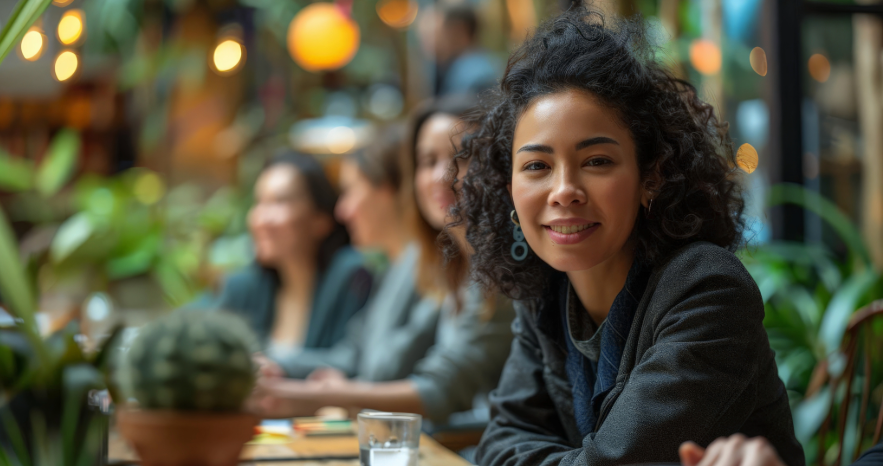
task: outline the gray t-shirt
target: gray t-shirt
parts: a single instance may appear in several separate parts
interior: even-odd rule
[[[578,300],[572,285],[569,284],[566,304],[568,333],[571,340],[575,348],[586,357],[593,362],[597,363],[600,357],[600,352],[601,338],[606,322],[606,318],[600,325],[596,325],[594,321]]]

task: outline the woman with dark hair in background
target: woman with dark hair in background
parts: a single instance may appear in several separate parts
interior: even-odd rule
[[[417,244],[413,249],[416,259],[408,277],[417,294],[424,297],[408,314],[389,315],[384,302],[372,297],[360,329],[358,362],[352,372],[343,367],[319,369],[306,381],[288,380],[269,377],[262,378],[252,404],[259,413],[271,417],[311,415],[324,405],[419,413],[436,423],[459,423],[487,419],[487,408],[482,403],[483,396],[495,386],[508,352],[512,336],[509,327],[514,315],[510,301],[488,296],[468,281],[465,255],[459,256],[455,266],[445,270],[437,239],[455,197],[447,173],[456,150],[451,136],[470,104],[463,100],[444,100],[422,107],[412,120],[409,144],[401,159],[402,185],[399,208],[405,229]],[[337,211],[356,237],[361,220],[352,215],[359,210],[347,205],[354,200],[360,177],[368,175],[374,169],[360,169],[358,159],[350,158],[343,168],[345,191]],[[387,285],[387,276],[378,291],[379,296]],[[424,306],[426,302],[435,303],[435,307]]]
[[[333,210],[338,198],[320,163],[310,156],[292,152],[284,152],[271,159],[259,175],[254,190],[255,202],[248,215],[248,224],[255,246],[255,264],[228,277],[213,306],[240,314],[248,321],[260,339],[265,355],[284,369],[303,349],[331,347],[344,336],[346,323],[365,303],[370,292],[373,277],[363,266],[363,256],[348,246],[349,239],[345,228],[334,219]]]
[[[803,451],[795,437],[788,400],[763,325],[764,309],[759,289],[733,252],[741,243],[743,199],[734,171],[737,165],[726,127],[689,84],[671,76],[656,60],[641,19],[629,21],[608,17],[578,4],[544,25],[513,54],[499,88],[469,122],[475,129],[465,138],[462,156],[469,166],[453,216],[465,225],[475,273],[481,282],[518,300],[512,352],[491,401],[493,418],[476,452],[479,465],[613,465],[678,461],[678,447],[689,439],[705,447],[717,437],[740,433],[767,437],[788,466],[803,465]]]

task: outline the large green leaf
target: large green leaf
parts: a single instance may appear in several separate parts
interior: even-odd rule
[[[23,191],[31,189],[34,183],[34,175],[33,164],[28,160],[11,156],[0,149],[0,189],[8,191]]]
[[[36,181],[38,191],[45,196],[55,195],[67,182],[74,173],[77,163],[80,150],[80,135],[72,129],[63,129],[55,135],[38,170]]]
[[[819,337],[825,345],[827,352],[830,353],[838,349],[850,319],[853,314],[862,303],[861,300],[876,283],[880,279],[880,275],[874,270],[866,270],[847,279],[833,296],[826,310],[823,318]]]
[[[0,272],[0,293],[14,315],[22,319],[27,330],[39,340],[38,328],[34,314],[35,308],[35,297],[24,268],[20,260],[16,239],[2,210],[0,210]]]
[[[56,262],[60,262],[64,260],[87,241],[95,232],[96,226],[90,216],[82,212],[71,217],[63,223],[53,239],[50,249],[52,260]]]
[[[814,191],[808,190],[799,185],[786,183],[771,186],[767,203],[772,206],[783,204],[794,204],[816,214],[825,221],[837,232],[848,248],[852,256],[861,259],[867,268],[872,266],[870,256],[859,232],[845,214],[832,202]]]
[[[12,49],[16,46],[32,24],[34,23],[50,4],[52,0],[20,0],[14,9],[8,21],[0,32],[0,63],[5,58]]]

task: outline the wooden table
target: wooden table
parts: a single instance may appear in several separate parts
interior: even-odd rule
[[[341,437],[295,437],[291,443],[271,445],[246,445],[242,455],[242,465],[289,466],[359,466],[359,459],[323,461],[302,460],[292,461],[254,461],[255,458],[322,457],[358,456],[359,449],[357,436],[343,436]],[[419,451],[420,455],[419,466],[469,466],[468,462],[458,455],[442,446],[424,433],[421,437]],[[109,441],[109,464],[132,464],[137,462],[137,457],[117,432],[111,431]]]

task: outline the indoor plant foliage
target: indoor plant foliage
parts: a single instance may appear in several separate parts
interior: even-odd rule
[[[251,356],[256,341],[246,323],[234,315],[220,311],[182,310],[145,326],[121,359],[116,377],[129,405],[119,411],[118,420],[120,431],[133,446],[146,466],[154,464],[173,465],[237,465],[242,445],[252,437],[257,418],[241,409],[254,384],[256,371]]]
[[[827,381],[843,371],[842,356],[839,350],[849,321],[857,309],[883,296],[883,276],[873,265],[861,235],[846,215],[831,202],[817,193],[796,185],[782,184],[771,187],[769,205],[797,204],[829,225],[846,247],[846,254],[839,256],[823,244],[777,241],[747,249],[742,255],[742,260],[757,283],[763,297],[766,315],[764,321],[776,358],[780,376],[787,388],[792,407],[797,438],[803,444],[809,464],[817,461],[818,431],[828,411],[832,397],[840,401],[845,393],[831,393]],[[847,443],[862,442],[857,432],[847,432]],[[826,450],[834,451],[832,444],[826,446]]]

